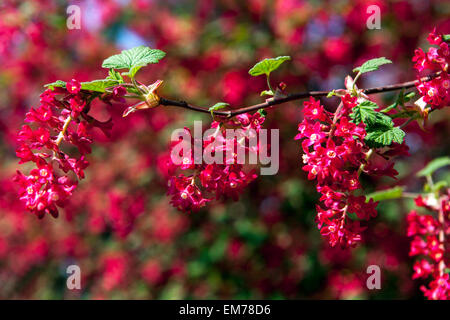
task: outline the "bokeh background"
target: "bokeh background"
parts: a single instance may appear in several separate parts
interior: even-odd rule
[[[238,202],[217,203],[193,214],[180,213],[169,205],[162,159],[167,155],[171,130],[193,124],[194,120],[210,121],[210,117],[169,107],[162,107],[121,119],[125,105],[96,105],[92,112],[101,120],[113,118],[114,126],[112,139],[96,133],[86,179],[81,182],[70,203],[58,219],[47,217],[41,221],[23,209],[11,178],[18,166],[15,137],[29,108],[36,105],[44,84],[60,79],[85,81],[104,77],[107,70],[100,68],[103,59],[124,49],[143,44],[166,51],[168,56],[160,63],[143,69],[138,76],[140,81],[150,83],[157,79],[164,79],[162,96],[186,100],[199,105],[210,106],[219,101],[225,101],[236,107],[260,102],[259,92],[266,86],[264,77],[252,78],[246,73],[254,63],[266,57],[289,55],[293,58],[272,76],[273,85],[284,80],[288,92],[343,87],[343,79],[353,68],[369,58],[385,56],[395,62],[361,79],[361,87],[367,87],[415,79],[411,59],[417,46],[427,46],[426,35],[436,26],[440,32],[450,33],[450,5],[446,0],[351,1],[255,0],[182,1],[116,0],[59,1],[55,0],[13,1],[2,0],[0,7],[0,298],[5,299],[200,299],[222,298],[231,299],[399,299],[422,298],[419,281],[411,281],[413,259],[408,257],[408,241],[405,230],[405,215],[413,205],[410,201],[393,201],[380,204],[378,217],[371,221],[362,246],[352,250],[332,249],[321,238],[314,221],[317,194],[302,169],[300,144],[293,140],[301,117],[301,102],[294,102],[269,112],[265,128],[280,128],[280,171],[276,176],[261,176],[247,188]],[[433,113],[426,131],[421,131],[415,123],[407,127],[407,141],[412,156],[395,161],[400,179],[366,179],[367,192],[397,184],[407,185],[409,191],[419,191],[423,182],[413,176],[433,157],[450,154],[449,111],[441,110]],[[66,266],[79,264],[82,274],[82,290],[70,291],[66,288]],[[382,290],[366,289],[366,267],[372,264],[380,265],[382,273]],[[82,13],[81,30],[68,30],[66,8],[72,4],[79,5]],[[381,8],[381,30],[368,30],[366,8],[374,3]],[[373,96],[379,104],[391,103],[395,93]],[[324,98],[323,102],[330,111],[336,107],[336,100]],[[444,179],[450,179],[450,174],[444,170],[437,173]]]

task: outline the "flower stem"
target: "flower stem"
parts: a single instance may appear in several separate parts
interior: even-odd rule
[[[415,119],[411,118],[409,119],[401,125],[400,124],[400,129],[402,129],[412,122],[412,121]]]
[[[439,231],[438,235],[439,239],[440,247],[445,256],[445,245],[444,247],[445,241],[445,232],[444,230],[445,226],[445,222],[443,206],[443,201],[442,199],[440,205],[439,203],[438,219],[440,227],[439,226]],[[444,275],[445,269],[445,265],[444,258],[440,261],[439,266],[439,275],[442,277]]]
[[[270,77],[269,73],[266,77],[268,87],[270,91],[274,94],[275,94],[275,93],[271,86],[270,81]]]
[[[69,115],[66,119],[64,123],[63,127],[60,133],[59,133],[57,138],[55,142],[55,143],[58,147],[59,145],[63,139],[69,125],[72,120],[73,120],[71,115]]]
[[[357,174],[358,178],[359,177],[361,173],[362,173],[364,169],[366,164],[364,162],[363,165],[362,163],[358,169]],[[367,162],[373,153],[374,150],[373,149],[369,149],[369,151],[367,153],[365,158],[366,162]]]

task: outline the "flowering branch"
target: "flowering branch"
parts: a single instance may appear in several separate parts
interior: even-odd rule
[[[310,97],[321,97],[326,96],[331,92],[327,91],[308,91],[306,92],[293,93],[279,98],[272,98],[263,103],[253,105],[230,110],[221,111],[219,110],[211,111],[207,108],[197,106],[190,104],[185,101],[176,101],[164,98],[160,98],[160,105],[180,107],[193,111],[208,113],[212,113],[215,115],[229,118],[237,115],[268,108],[291,101],[304,99]],[[384,86],[362,89],[363,94],[373,94],[411,88],[417,85],[421,82],[425,82],[430,81],[440,75],[440,71],[417,80],[405,82]]]

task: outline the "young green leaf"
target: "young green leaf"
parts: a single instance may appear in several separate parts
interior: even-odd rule
[[[208,109],[209,112],[210,110],[212,117],[214,113],[214,111],[215,111],[225,108],[228,106],[229,106],[229,104],[224,102],[219,102],[217,103]]]
[[[403,141],[405,134],[405,132],[398,127],[393,127],[391,128],[383,126],[375,127],[374,130],[367,133],[365,140],[366,143],[369,147],[374,148],[386,146],[390,145],[394,142],[401,144]]]
[[[106,88],[118,85],[121,83],[119,80],[104,79],[100,80],[95,80],[88,82],[82,82],[81,85],[81,89],[83,90],[87,90],[91,91],[100,92],[102,93],[106,91]]]
[[[377,70],[381,65],[393,63],[389,60],[384,57],[379,57],[381,58],[377,58],[369,60],[364,63],[359,67],[353,69],[353,72],[360,72],[361,74]]]
[[[433,192],[438,192],[443,188],[444,188],[448,187],[449,183],[447,181],[443,180],[441,181],[437,181],[439,182],[434,183]]]
[[[327,98],[330,98],[336,95],[336,93],[334,89],[327,94]]]
[[[377,104],[371,101],[366,100],[354,107],[350,116],[354,121],[352,121],[356,124],[358,124],[362,122],[366,124],[368,124],[369,119],[373,122],[375,121],[376,113],[378,113],[374,110],[379,107],[378,106]]]
[[[52,83],[46,84],[45,83],[44,87],[47,87],[53,90],[55,87],[59,87],[66,88],[66,82],[61,80],[58,80]]]
[[[116,80],[122,83],[124,82],[123,78],[120,73],[115,70],[112,67],[109,71],[109,74],[107,78],[106,79],[112,80]]]
[[[418,178],[419,177],[423,177],[432,175],[435,171],[445,166],[450,165],[450,157],[446,156],[447,157],[441,157],[433,160],[424,168],[417,173]]]
[[[124,50],[119,54],[114,55],[108,58],[103,62],[102,67],[104,68],[125,69],[129,69],[129,75],[134,76],[137,71],[141,68],[151,63],[158,63],[165,56],[165,52],[157,49],[152,49],[148,47],[144,46],[139,46],[128,50]]]
[[[392,188],[391,188],[374,192],[367,195],[366,196],[367,201],[369,201],[369,199],[373,199],[373,201],[381,201],[385,200],[396,199],[402,197],[404,187],[397,186]]]
[[[261,61],[256,64],[249,70],[249,74],[253,76],[258,76],[264,74],[267,76],[273,71],[279,68],[280,65],[284,62],[291,59],[290,56],[280,56],[276,58],[271,58],[265,59]]]
[[[260,95],[261,96],[270,95],[268,96],[273,96],[274,94],[272,90],[265,90],[261,92]]]
[[[366,131],[370,131],[370,127],[379,127],[381,126],[390,128],[393,127],[393,123],[390,117],[374,110],[378,108],[378,105],[371,101],[364,101],[352,109],[350,116],[355,124],[358,124],[362,122],[367,125]]]
[[[381,127],[391,128],[395,125],[394,124],[392,120],[389,116],[379,112],[376,112],[375,117],[376,118],[371,118],[367,120],[366,124],[370,127]],[[370,131],[371,128],[368,130]],[[367,132],[367,127],[366,130]]]
[[[106,91],[106,88],[121,84],[120,80],[106,79],[101,79],[99,80],[95,80],[88,82],[81,82],[81,88],[82,90],[93,91],[102,93]],[[66,82],[59,80],[52,83],[44,85],[47,87],[51,88],[60,87],[65,88],[66,86]]]
[[[265,117],[267,116],[267,111],[262,108],[260,110],[259,108],[257,112],[261,115],[260,116],[264,118]]]
[[[413,92],[410,92],[403,96],[403,102],[408,102],[413,98],[415,97],[416,93],[412,91]]]
[[[447,34],[443,35],[443,41],[448,42],[450,42],[450,34]]]

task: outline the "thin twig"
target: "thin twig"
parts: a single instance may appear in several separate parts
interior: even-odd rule
[[[213,111],[214,116],[215,115],[229,118],[241,114],[268,108],[294,100],[300,100],[311,96],[314,97],[322,97],[328,95],[329,91],[310,91],[308,92],[304,92],[289,94],[284,97],[267,100],[263,103],[253,105],[224,111],[222,110]],[[368,94],[373,94],[392,91],[414,87],[420,82],[418,81],[425,82],[429,81],[441,74],[439,72],[422,78],[418,80],[411,81],[395,84],[378,87],[363,89],[363,93]],[[160,105],[180,107],[194,111],[211,114],[211,111],[206,108],[193,105],[183,101],[176,101],[164,98],[160,98]]]

